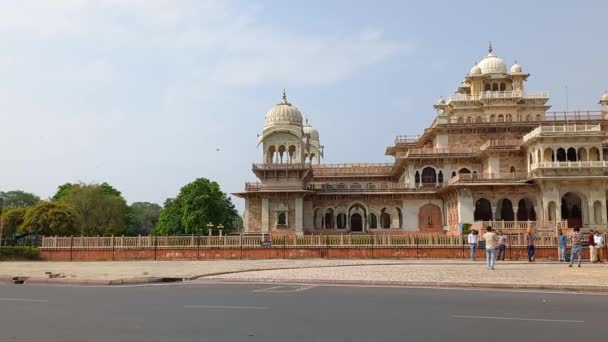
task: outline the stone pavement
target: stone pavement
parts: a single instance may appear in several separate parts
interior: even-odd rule
[[[340,260],[308,259],[304,260],[273,260],[166,261],[86,262],[0,262],[0,281],[8,282],[16,276],[28,283],[53,283],[110,285],[117,284],[158,282],[165,278],[187,279],[196,282],[221,281],[238,281],[304,283],[354,284],[418,286],[475,287],[524,288],[581,290],[608,292],[608,265],[584,263],[582,268],[568,268],[566,264],[553,262],[499,262],[495,271],[486,270],[482,261],[474,262],[459,260]]]

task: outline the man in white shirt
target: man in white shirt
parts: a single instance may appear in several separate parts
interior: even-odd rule
[[[477,231],[473,230],[468,235],[468,242],[470,246],[470,250],[471,258],[472,261],[475,261],[475,258],[478,240],[478,235]]]
[[[487,266],[489,270],[494,270],[494,268],[496,257],[496,250],[498,246],[498,237],[497,235],[489,225],[486,229],[487,231],[483,236],[486,246],[486,256]]]
[[[601,235],[599,231],[596,231],[595,234],[594,238],[595,246],[596,262],[602,262],[603,258],[603,249],[605,245],[604,237]]]

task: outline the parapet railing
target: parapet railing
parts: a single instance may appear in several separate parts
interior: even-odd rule
[[[117,250],[140,249],[160,249],[225,248],[242,248],[287,247],[296,247],[300,248],[328,246],[343,247],[366,247],[375,246],[398,247],[457,247],[467,245],[467,236],[449,235],[421,234],[404,234],[400,235],[390,234],[341,234],[327,235],[323,234],[299,236],[291,235],[274,235],[270,234],[223,236],[206,236],[200,235],[178,236],[98,237],[43,237],[41,249],[62,250]],[[553,236],[535,236],[535,242],[536,246],[557,246],[557,238]],[[507,233],[510,246],[525,246],[523,234],[511,234]],[[483,234],[479,234],[481,240]]]
[[[392,163],[346,163],[344,164],[321,164],[313,165],[313,171],[316,176],[331,176],[354,175],[388,175],[392,169],[393,165]]]
[[[523,141],[527,141],[534,137],[545,134],[551,135],[560,134],[569,134],[573,133],[575,134],[586,133],[597,134],[602,132],[601,126],[599,124],[595,125],[585,124],[571,124],[567,125],[560,125],[540,126],[536,128],[528,133],[523,137]]]
[[[517,148],[521,145],[522,141],[521,139],[490,139],[480,146],[479,150],[484,150],[494,148],[504,149],[509,148]]]
[[[316,190],[326,192],[375,192],[398,191],[407,189],[407,184],[403,183],[382,182],[366,183],[349,183],[349,184],[338,182],[340,183],[332,182],[309,182],[307,189],[312,190]]]
[[[477,95],[459,94],[455,94],[451,96],[447,99],[447,102],[454,101],[476,101],[486,99],[526,98],[535,99],[533,98],[548,99],[549,97],[549,92],[535,92],[513,91],[486,91]]]
[[[529,177],[527,173],[486,173],[482,174],[470,173],[462,174],[462,173],[450,178],[448,184],[450,185],[460,183],[477,183],[501,181],[510,181],[523,180]]]
[[[608,167],[608,161],[558,161],[554,162],[540,162],[531,164],[531,169],[550,168],[564,169],[571,168],[604,168]]]

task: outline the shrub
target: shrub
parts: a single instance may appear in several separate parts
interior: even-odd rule
[[[21,246],[17,246],[13,247],[9,246],[0,247],[0,261],[7,261],[30,260],[39,260],[39,249],[35,247]]]

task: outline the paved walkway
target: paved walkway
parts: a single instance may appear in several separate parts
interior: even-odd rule
[[[49,278],[48,272],[57,277],[57,282],[89,283],[110,284],[119,284],[121,280],[138,279],[142,282],[158,281],[158,278],[175,278],[194,279],[199,282],[212,281],[298,282],[303,283],[350,283],[389,285],[510,287],[518,287],[590,290],[608,292],[608,264],[583,264],[582,268],[568,268],[566,264],[551,262],[499,262],[495,271],[486,270],[482,261],[474,262],[458,260],[334,260],[310,259],[308,260],[227,260],[205,261],[137,261],[115,262],[0,262],[0,280],[9,281],[10,278],[18,276],[29,278],[34,282]]]

